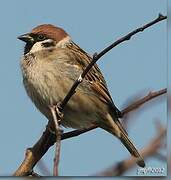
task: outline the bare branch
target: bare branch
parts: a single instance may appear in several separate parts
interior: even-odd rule
[[[35,165],[43,156],[48,150],[56,141],[56,139],[55,134],[54,134],[49,131],[50,123],[47,126],[45,131],[41,137],[37,142],[32,148],[27,149],[24,161],[22,163],[15,173],[14,175],[17,176],[24,176],[28,174],[34,167]],[[61,140],[62,140],[74,137],[80,135],[96,128],[98,127],[94,125],[86,129],[75,130],[70,132],[64,133],[61,136]],[[142,100],[142,99],[146,99],[148,101],[159,96],[151,96],[151,98],[146,98],[146,95],[145,97],[135,102],[133,103],[138,104],[139,104],[138,107],[141,105],[147,101]],[[127,107],[121,112],[125,112],[123,114],[130,112],[132,110],[138,109],[137,108],[131,108]],[[156,92],[162,92],[166,93],[166,91],[162,90]],[[162,93],[158,93],[152,92],[155,94],[162,95]],[[133,107],[135,107],[134,104]],[[131,104],[130,106],[132,106]],[[140,103],[137,103],[138,102]],[[128,110],[125,110],[126,109]]]
[[[163,141],[166,135],[166,128],[162,127],[159,127],[161,128],[157,130],[158,134],[153,138],[147,146],[140,151],[141,155],[146,159],[150,157],[151,157],[156,154],[156,153],[161,147],[163,143]],[[98,174],[95,175],[99,176],[117,176],[121,175],[133,167],[136,163],[136,162],[135,158],[131,157],[130,159],[124,160],[118,163],[118,164],[111,167]]]
[[[150,105],[152,108],[152,106],[161,102],[164,100],[166,100],[167,96],[161,96],[164,92],[165,94],[167,90],[166,89],[162,89],[162,90],[155,92],[155,94],[153,95],[158,95],[161,97],[156,99],[158,100],[150,101],[145,107],[142,103],[141,108],[138,108],[141,103],[142,102],[143,102],[145,97],[144,96],[142,92],[142,91],[137,93],[134,95],[133,95],[126,100],[125,99],[124,106],[122,104],[122,107],[127,107],[135,109],[133,108],[135,108],[136,111],[133,110],[125,114],[122,118],[122,124],[125,129],[128,130],[128,125],[131,125],[128,123],[133,123],[133,121],[135,121],[137,116],[142,112],[150,108]],[[148,101],[148,94],[145,100],[147,103]],[[150,96],[149,99],[149,101],[151,97],[154,97],[152,96]],[[137,104],[137,108],[139,109],[136,109],[136,105]],[[137,103],[135,105],[135,101]],[[134,106],[132,105],[134,104]],[[141,102],[138,102],[139,101]]]
[[[61,117],[59,117],[59,113],[57,111],[56,113],[56,108],[58,107],[54,106],[56,107],[50,107],[51,112],[52,114],[54,126],[56,138],[56,143],[55,154],[54,161],[53,174],[54,176],[58,176],[58,170],[60,155],[61,139],[61,131],[58,123],[61,119]]]
[[[140,99],[137,101],[133,103],[131,103],[133,104],[129,106],[122,111],[122,114],[123,116],[129,112],[134,110],[138,108],[145,103],[154,98],[162,95],[166,93],[167,93],[167,89],[166,88],[158,91],[152,92],[151,92],[146,96],[141,99]]]
[[[65,133],[63,133],[61,138],[62,140],[67,139],[69,138],[78,136],[89,131],[94,129],[98,127],[97,125],[93,125],[88,128],[80,129],[72,131]]]
[[[55,134],[52,134],[49,130],[50,123],[49,123],[46,128],[45,132],[43,134],[37,142],[32,148],[28,148],[26,151],[25,156],[25,158],[18,169],[16,171],[14,174],[14,176],[27,176],[33,169],[33,168],[36,164],[43,156],[51,146],[55,143],[56,139]],[[53,141],[51,140],[52,138],[53,140]]]
[[[167,89],[163,89],[158,91],[148,93],[148,95],[140,99],[135,102],[134,102],[127,107],[121,111],[122,116],[123,116],[134,110],[135,110],[146,103],[147,102],[153,99],[166,93],[167,91]],[[96,125],[92,125],[92,126],[86,129],[82,129],[76,130],[66,133],[62,134],[62,135],[61,139],[65,139],[77,136],[84,133],[96,128],[98,127]]]

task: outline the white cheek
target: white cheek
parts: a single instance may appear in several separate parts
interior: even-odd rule
[[[50,39],[46,39],[46,40],[38,42],[35,43],[31,49],[30,52],[33,53],[37,51],[40,51],[44,49],[47,49],[47,47],[45,47],[44,48],[43,43],[51,43],[54,41]]]
[[[39,51],[45,48],[42,46],[42,42],[36,42],[33,46],[30,51],[30,53],[35,53],[33,52]]]

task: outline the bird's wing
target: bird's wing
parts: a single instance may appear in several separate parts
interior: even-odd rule
[[[108,105],[113,111],[118,118],[121,117],[121,113],[114,104],[109,92],[107,88],[107,85],[103,76],[100,70],[97,65],[98,64],[95,64],[88,73],[85,77],[85,80],[89,83],[91,88],[98,96],[101,100],[102,101]],[[77,45],[74,43],[72,43],[68,45],[69,50],[76,54],[77,62],[78,62],[80,67],[84,70],[91,61],[92,59],[92,57],[83,50]],[[84,56],[84,62],[82,59]]]

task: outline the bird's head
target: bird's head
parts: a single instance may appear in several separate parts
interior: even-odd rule
[[[31,52],[41,51],[43,49],[53,47],[60,47],[65,46],[65,44],[70,42],[71,40],[70,36],[61,28],[48,24],[44,24],[36,27],[29,33],[20,36],[17,38],[25,42],[26,44],[24,51],[24,54]]]

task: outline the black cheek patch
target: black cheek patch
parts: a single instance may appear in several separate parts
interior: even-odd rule
[[[54,47],[55,45],[55,43],[53,42],[46,42],[42,43],[42,46],[45,47]]]

